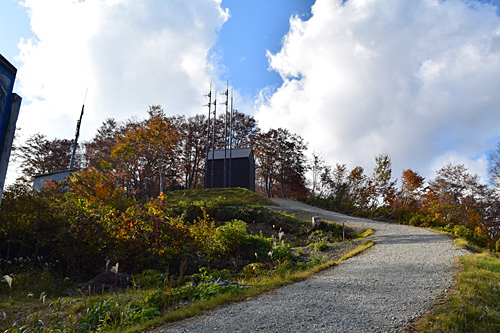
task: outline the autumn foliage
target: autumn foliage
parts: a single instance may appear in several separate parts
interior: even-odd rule
[[[16,154],[22,165],[22,175],[6,194],[1,212],[3,220],[4,253],[15,251],[21,254],[33,243],[37,244],[36,251],[43,255],[46,243],[58,244],[67,266],[76,266],[78,257],[83,253],[88,258],[103,256],[119,259],[125,264],[134,262],[147,268],[154,262],[168,263],[181,253],[190,253],[193,259],[211,258],[220,246],[208,240],[216,238],[214,224],[206,214],[209,207],[191,207],[178,216],[165,202],[164,193],[175,190],[203,188],[207,146],[219,149],[231,143],[234,148],[253,147],[256,166],[256,192],[267,197],[300,198],[310,203],[343,213],[400,222],[418,226],[439,227],[492,248],[497,246],[500,235],[500,205],[499,193],[500,147],[490,157],[491,184],[484,184],[462,165],[447,165],[438,170],[435,178],[427,182],[419,173],[411,169],[403,170],[399,179],[393,176],[391,158],[386,154],[375,155],[375,168],[370,172],[360,165],[350,169],[344,164],[326,165],[320,156],[314,154],[310,162],[306,157],[307,145],[300,136],[282,128],[261,131],[253,117],[234,111],[232,121],[224,114],[217,117],[208,137],[208,119],[205,115],[185,116],[167,116],[160,106],[151,106],[144,120],[133,119],[120,123],[113,119],[106,119],[93,138],[81,146],[77,154],[76,171],[65,184],[49,184],[43,192],[35,193],[29,189],[33,175],[67,169],[72,141],[59,139],[50,140],[39,134],[34,135],[16,149]],[[69,227],[55,237],[43,235],[34,240],[22,235],[24,230],[31,230],[25,235],[34,235],[42,230],[51,230],[63,225]],[[309,170],[312,178],[309,184],[306,174]],[[234,124],[228,133],[228,123]]]
[[[375,157],[375,167],[372,173],[367,175],[362,167],[358,166],[349,171],[345,165],[339,164],[333,167],[326,165],[319,156],[314,155],[312,160],[313,182],[312,195],[303,200],[339,212],[426,227],[437,227],[492,249],[498,249],[500,234],[500,200],[497,187],[481,183],[477,175],[469,173],[465,166],[448,164],[437,171],[436,176],[426,184],[425,179],[417,172],[410,169],[403,170],[399,187],[396,179],[392,179],[391,161],[388,155],[384,154]],[[492,167],[494,179],[493,184],[497,181],[497,168]],[[489,163],[498,163],[499,159],[491,158]]]

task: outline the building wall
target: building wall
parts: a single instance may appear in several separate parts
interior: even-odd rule
[[[66,171],[56,172],[44,175],[39,175],[34,178],[33,189],[37,191],[41,190],[46,186],[46,182],[54,181],[57,182],[64,181],[69,175],[73,173],[73,172],[68,170]]]
[[[237,187],[246,188],[252,191],[255,191],[255,166],[249,158],[232,158],[231,177],[229,176],[230,168],[230,160],[226,158],[226,187]],[[206,178],[207,176],[207,188],[224,188],[224,159],[216,159],[214,163],[213,185],[211,182],[212,160],[208,160],[207,171]]]

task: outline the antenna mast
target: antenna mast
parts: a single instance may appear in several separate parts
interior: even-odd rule
[[[70,165],[69,170],[73,172],[73,168],[76,151],[78,143],[78,140],[80,132],[80,128],[83,114],[84,114],[84,107],[88,90],[88,88],[87,87],[82,107],[80,117],[78,121],[77,120],[77,125],[76,130],[75,137]]]
[[[224,103],[226,108],[225,107],[224,127],[224,174],[223,187],[226,188],[227,174],[227,166],[226,168],[227,160],[227,128],[228,108],[228,80],[227,82],[227,88],[225,92],[223,93],[226,97],[226,99]]]
[[[208,94],[206,95],[209,99],[209,101],[207,105],[204,106],[208,106],[208,117],[207,136],[206,159],[205,170],[205,188],[208,188],[208,156],[210,143],[210,139],[211,113],[211,91],[212,83],[210,83],[210,90]]]
[[[231,98],[230,117],[230,126],[229,133],[230,131],[229,138],[230,142],[229,145],[230,149],[229,166],[229,187],[232,187],[232,138],[233,130],[232,132],[233,120],[233,90],[232,88],[231,94]]]
[[[217,96],[217,90],[215,90],[215,98],[213,103],[214,107],[213,129],[212,148],[212,154],[211,173],[211,188],[213,188],[214,169],[215,151],[215,136],[216,116]]]

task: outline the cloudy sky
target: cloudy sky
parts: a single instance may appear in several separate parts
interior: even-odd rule
[[[3,0],[0,4],[0,52],[18,68],[15,91],[24,98],[18,125],[21,139],[39,131],[48,137],[73,138],[77,119],[87,90],[81,138],[88,141],[105,118],[127,119],[133,116],[143,118],[149,105],[161,104],[167,113],[190,115],[207,111],[202,106],[211,81],[221,91],[228,80],[235,93],[235,108],[256,116],[262,129],[285,127],[302,136],[309,144],[310,150],[321,154],[328,164],[346,163],[350,169],[359,164],[371,172],[376,154],[387,153],[392,157],[394,175],[398,178],[403,169],[411,168],[432,179],[435,170],[449,162],[466,164],[471,171],[486,176],[486,155],[500,139],[500,20],[497,7],[500,1],[448,0],[186,0],[23,0]]]

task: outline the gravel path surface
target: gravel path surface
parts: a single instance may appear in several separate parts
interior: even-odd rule
[[[453,259],[466,254],[466,250],[456,249],[448,237],[426,230],[351,217],[323,210],[290,200],[274,199],[283,210],[301,210],[313,213],[325,219],[340,222],[353,227],[372,228],[376,233],[370,237],[376,244],[367,253],[350,259],[334,267],[323,272],[316,277],[302,282],[287,286],[253,300],[227,306],[194,318],[156,328],[154,332],[357,332],[392,332],[400,330],[415,318],[420,316],[432,307],[432,302],[452,284],[457,264]]]

